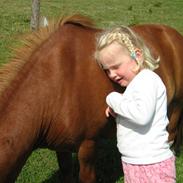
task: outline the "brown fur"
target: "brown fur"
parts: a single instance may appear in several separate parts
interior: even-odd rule
[[[33,150],[39,147],[46,147],[56,151],[58,158],[61,171],[63,174],[63,182],[73,182],[71,174],[71,168],[72,152],[77,152],[80,165],[80,182],[87,183],[92,183],[96,182],[95,171],[95,146],[98,140],[102,136],[108,136],[111,130],[115,129],[115,123],[106,119],[104,112],[106,107],[105,100],[106,95],[115,88],[114,84],[110,81],[96,63],[93,57],[95,49],[95,36],[100,30],[95,28],[90,20],[79,15],[75,15],[61,20],[58,24],[54,24],[33,34],[27,39],[24,47],[18,50],[16,57],[9,63],[1,69],[0,80],[0,135],[0,183],[7,183],[14,182],[25,162]],[[170,135],[170,139],[175,141],[178,148],[180,144],[179,138],[182,127],[181,118],[183,94],[182,65],[182,58],[183,38],[179,33],[168,27],[161,25],[140,25],[132,28],[141,35],[152,50],[154,55],[162,57],[160,67],[157,72],[162,78],[167,88],[168,94],[168,101],[170,124],[168,128]]]

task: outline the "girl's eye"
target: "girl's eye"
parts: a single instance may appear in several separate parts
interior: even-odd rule
[[[111,69],[115,70],[119,68],[119,66],[117,65],[115,66]]]
[[[117,70],[120,66],[121,64],[117,64],[119,65],[115,65],[110,69]]]

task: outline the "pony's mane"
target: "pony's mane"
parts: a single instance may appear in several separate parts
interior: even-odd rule
[[[39,30],[32,33],[22,39],[23,46],[20,48],[14,49],[15,55],[11,60],[11,61],[6,64],[2,67],[0,69],[0,95],[4,90],[10,83],[15,77],[20,70],[29,59],[30,56],[37,47],[44,41],[49,38],[49,36],[61,26],[63,26],[66,24],[72,24],[81,26],[86,27],[93,27],[94,25],[92,20],[84,16],[83,16],[76,14],[75,15],[63,17],[56,23],[53,20],[48,26],[40,28]]]

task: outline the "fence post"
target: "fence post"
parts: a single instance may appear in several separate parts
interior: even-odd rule
[[[39,29],[39,25],[40,13],[40,0],[32,0],[32,12],[31,21],[31,25],[30,26],[32,30],[38,30]]]

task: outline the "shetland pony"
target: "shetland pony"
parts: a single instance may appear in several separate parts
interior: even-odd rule
[[[60,167],[60,171],[63,175],[61,181],[69,183],[73,182],[71,174],[72,172],[72,152],[77,152],[80,167],[79,176],[80,183],[96,183],[95,166],[96,144],[101,137],[107,137],[115,128],[115,123],[113,119],[106,119],[104,112],[106,107],[105,98],[107,94],[115,89],[115,85],[110,81],[96,63],[93,56],[95,49],[95,37],[101,30],[94,27],[92,23],[88,18],[77,15],[73,15],[62,19],[57,26],[49,26],[30,36],[27,40],[25,46],[18,50],[14,59],[1,69],[0,74],[0,183],[11,183],[15,181],[22,168],[32,151],[39,147],[45,147],[56,151]],[[168,111],[170,122],[168,128],[170,141],[174,140],[176,149],[179,147],[182,128],[182,123],[183,79],[183,59],[182,55],[183,45],[183,37],[175,30],[169,27],[162,25],[137,25],[131,28],[142,37],[150,48],[155,57],[160,56],[161,59],[160,66],[157,72],[163,80],[167,88],[168,98]]]

